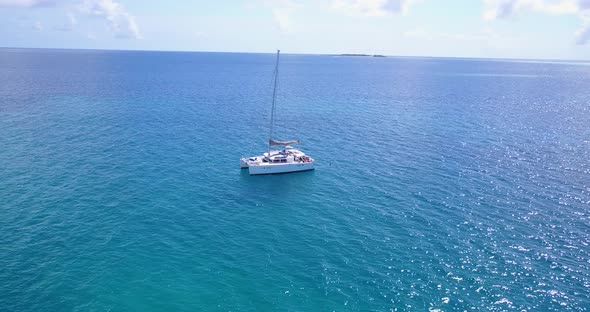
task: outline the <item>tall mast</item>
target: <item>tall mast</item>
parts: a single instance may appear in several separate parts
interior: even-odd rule
[[[277,83],[278,79],[279,61],[280,50],[277,50],[276,59],[276,61],[274,73],[274,85],[273,90],[272,103],[270,121],[270,127],[269,140],[268,153],[270,154],[272,135],[273,137],[273,131],[275,115],[276,107],[276,99]]]

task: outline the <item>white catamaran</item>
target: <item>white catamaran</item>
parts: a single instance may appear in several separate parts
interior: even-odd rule
[[[273,132],[276,110],[276,103],[277,83],[279,71],[279,60],[280,50],[277,50],[276,63],[274,73],[274,84],[272,102],[272,106],[270,118],[270,132],[268,144],[268,151],[262,155],[242,158],[240,160],[240,165],[242,169],[248,169],[250,175],[273,174],[297,172],[310,170],[314,170],[314,159],[308,156],[301,151],[290,146],[300,142],[296,140],[281,141],[273,139]],[[283,148],[279,150],[270,150],[274,146],[282,146]]]

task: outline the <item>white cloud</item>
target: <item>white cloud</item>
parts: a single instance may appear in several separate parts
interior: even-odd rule
[[[332,9],[342,12],[349,15],[360,16],[386,16],[399,13],[406,14],[409,10],[411,6],[422,1],[420,0],[333,0],[331,5]]]
[[[60,31],[72,31],[77,23],[77,20],[74,14],[72,13],[67,13],[66,16],[66,22],[61,26],[56,27],[53,29]]]
[[[583,21],[583,27],[576,32],[576,44],[581,45],[588,43],[590,40],[590,0],[557,0],[553,1],[549,0],[484,0],[485,9],[483,15],[484,19],[489,20],[503,19],[524,11],[534,11],[548,14],[563,15],[576,15]]]
[[[580,9],[579,3],[590,2],[590,0],[560,0],[556,1],[538,0],[484,0],[485,9],[484,14],[484,19],[491,20],[505,18],[522,11],[530,10],[550,14],[576,14]]]
[[[4,7],[21,8],[54,7],[67,8],[67,21],[63,26],[55,27],[56,30],[68,31],[72,30],[77,23],[76,16],[71,12],[76,12],[80,15],[85,15],[97,17],[104,19],[107,24],[109,29],[116,37],[125,38],[141,39],[142,36],[134,16],[128,13],[124,7],[116,0],[0,0],[0,8]]]
[[[576,32],[576,44],[581,45],[583,45],[589,42],[590,42],[590,16],[585,16],[584,21],[583,27]]]
[[[108,25],[110,30],[114,33],[116,37],[123,38],[141,39],[142,37],[134,16],[130,15],[121,4],[112,0],[85,0],[84,9],[89,15],[104,18]]]
[[[590,0],[578,0],[577,3],[579,8],[583,10],[590,9]]]
[[[428,35],[427,31],[423,28],[418,28],[410,30],[409,30],[403,33],[404,37],[411,38],[420,38],[427,37]]]
[[[500,18],[504,18],[511,15],[515,10],[517,1],[507,0],[502,1],[500,0],[495,1],[493,0],[485,0],[484,2],[486,7],[483,15],[484,19],[489,20],[494,20]]]
[[[287,33],[292,33],[295,29],[294,24],[292,19],[292,15],[300,5],[300,4],[290,0],[256,0],[258,1],[249,2],[248,5],[251,5],[251,8],[255,8],[261,5],[271,10],[272,15],[272,19],[277,28],[282,32]]]
[[[500,40],[505,41],[513,40],[513,38],[498,35],[494,30],[488,28],[478,31],[471,31],[459,33],[452,33],[436,31],[430,31],[421,27],[410,30],[403,33],[404,37],[412,39],[433,40],[456,41],[478,41],[489,45],[491,42]]]
[[[32,26],[32,29],[36,31],[43,31],[44,29],[44,28],[41,22],[40,21],[36,21]]]
[[[291,8],[276,8],[272,10],[273,18],[276,24],[281,31],[286,32],[292,32],[293,28],[290,15],[293,9]]]
[[[590,0],[578,0],[578,6],[581,11],[583,11],[582,16],[583,24],[582,28],[577,31],[576,36],[576,44],[583,45],[590,42]]]
[[[34,7],[45,7],[56,6],[58,2],[58,0],[0,0],[0,7],[19,7],[23,8]]]

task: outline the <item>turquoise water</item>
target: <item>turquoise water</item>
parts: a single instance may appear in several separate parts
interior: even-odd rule
[[[301,138],[303,149],[317,160],[316,171],[296,174],[252,177],[239,169],[239,157],[265,150],[274,54],[181,53],[2,49],[0,53],[0,311],[258,311],[262,310],[293,311],[587,311],[590,307],[590,87],[589,63],[551,63],[425,58],[369,58],[293,55],[282,56],[278,110],[279,138]]]

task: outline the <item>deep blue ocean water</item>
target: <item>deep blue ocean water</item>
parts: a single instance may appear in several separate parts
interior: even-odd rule
[[[279,139],[301,138],[303,149],[317,160],[316,171],[296,174],[252,177],[239,169],[239,157],[264,152],[268,129],[274,54],[195,53],[0,49],[0,311],[452,311],[590,311],[590,63],[422,58],[388,58],[282,55],[278,107]]]

